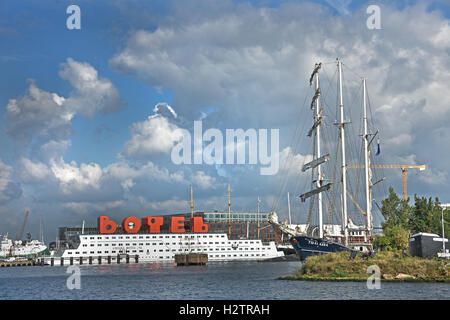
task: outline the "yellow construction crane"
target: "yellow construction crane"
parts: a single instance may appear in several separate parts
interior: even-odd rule
[[[406,181],[407,171],[409,169],[418,169],[421,171],[426,169],[426,165],[372,165],[369,167],[376,169],[401,169],[402,171],[402,175],[403,195],[403,199],[407,201],[407,185]],[[348,165],[345,167],[350,168],[364,168],[364,165]]]

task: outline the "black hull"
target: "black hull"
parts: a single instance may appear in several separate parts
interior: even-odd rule
[[[351,249],[341,244],[333,242],[328,240],[304,236],[296,236],[289,239],[298,256],[301,261],[305,260],[310,256],[335,252],[348,251],[352,251]]]

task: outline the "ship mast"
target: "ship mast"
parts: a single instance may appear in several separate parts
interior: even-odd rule
[[[318,206],[319,228],[319,238],[323,238],[323,223],[322,200],[322,193],[318,193]],[[316,156],[318,160],[321,156],[320,123],[316,128]],[[317,179],[316,183],[318,188],[320,188],[322,183],[322,173],[321,166],[320,163],[317,167]],[[315,113],[316,119],[320,117],[320,94],[317,97],[316,102]],[[319,74],[317,70],[315,80],[315,84],[316,92],[320,93],[319,79]]]
[[[313,109],[314,119],[314,124],[307,135],[311,137],[313,132],[315,133],[315,147],[313,151],[313,160],[310,162],[303,165],[302,171],[309,169],[317,168],[316,184],[317,188],[301,195],[300,196],[302,203],[309,197],[318,194],[318,207],[319,229],[319,237],[323,239],[323,224],[322,201],[322,192],[330,189],[332,183],[328,183],[322,186],[323,179],[324,180],[321,168],[321,164],[329,160],[329,154],[321,156],[320,126],[322,123],[322,109],[320,109],[320,97],[321,93],[319,83],[319,76],[318,72],[322,65],[321,63],[317,63],[310,79],[310,84],[311,86],[315,76],[315,87],[316,91],[311,104],[311,109]]]
[[[257,239],[259,239],[260,235],[260,203],[261,201],[259,197],[258,196],[257,203]]]
[[[289,224],[292,224],[291,219],[291,213],[290,200],[290,196],[288,191],[287,195],[288,205],[288,220]]]
[[[366,216],[367,222],[366,221],[368,236],[369,239],[371,237],[372,229],[372,222],[371,205],[370,186],[369,167],[370,169],[369,160],[369,140],[368,142],[369,137],[367,127],[367,121],[366,92],[366,78],[362,78],[363,86],[363,119],[364,133],[363,137],[364,141],[364,147],[365,169],[365,182],[366,204]]]
[[[231,239],[231,192],[230,185],[228,185],[228,238]]]
[[[346,177],[346,164],[345,141],[345,133],[344,128],[346,123],[344,120],[343,95],[342,82],[342,62],[337,58],[339,78],[339,96],[340,118],[340,124],[339,122],[341,144],[342,164],[342,208],[343,218],[342,225],[344,232],[344,243],[347,247],[348,243],[348,222],[347,203],[347,199],[346,192],[347,194]]]
[[[191,211],[191,218],[193,218],[194,214],[194,204],[193,193],[193,189],[191,185],[191,191],[190,189],[191,197],[190,207]]]

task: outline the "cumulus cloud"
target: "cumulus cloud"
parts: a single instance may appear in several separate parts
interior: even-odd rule
[[[143,197],[138,197],[139,203],[143,208],[151,211],[153,213],[165,214],[169,213],[173,213],[178,211],[181,212],[186,212],[188,209],[188,202],[185,200],[170,199],[162,201],[149,201]]]
[[[19,160],[20,170],[20,176],[23,181],[28,183],[35,182],[39,182],[48,178],[52,177],[52,172],[46,164],[42,162],[34,162],[27,158],[23,157]]]
[[[294,113],[305,94],[300,90],[307,81],[315,62],[321,61],[330,65],[338,56],[344,61],[345,77],[353,81],[348,88],[357,89],[360,84],[359,75],[367,76],[371,107],[375,117],[373,126],[380,131],[385,159],[388,163],[395,160],[391,155],[397,152],[402,156],[417,155],[421,162],[439,165],[430,153],[420,153],[430,139],[430,132],[438,127],[445,127],[450,119],[450,96],[444,94],[450,82],[450,63],[448,59],[450,23],[437,11],[429,11],[425,2],[400,9],[381,5],[383,31],[368,30],[365,23],[367,18],[364,6],[351,15],[339,16],[333,15],[322,6],[305,3],[286,3],[274,8],[261,8],[249,6],[223,6],[220,12],[212,10],[193,13],[191,7],[175,11],[177,23],[161,22],[154,31],[138,30],[132,33],[125,48],[111,59],[111,63],[118,71],[134,75],[151,85],[167,88],[174,92],[173,104],[179,114],[187,116],[212,105],[219,107],[220,118],[228,123],[245,123],[249,126],[271,127],[281,125],[291,126]],[[325,66],[330,79],[335,71],[335,66]],[[337,10],[348,8],[348,1],[343,1]],[[359,104],[352,114],[360,115]],[[327,121],[336,120],[329,114]],[[344,101],[348,109],[351,101]]]
[[[63,204],[63,207],[79,215],[86,215],[91,212],[100,213],[106,213],[110,210],[118,208],[123,207],[125,203],[123,200],[118,200],[116,201],[112,201],[99,203],[81,202],[68,202]]]
[[[382,5],[382,30],[367,30],[365,6],[350,14],[336,15],[323,6],[309,3],[286,3],[268,8],[252,4],[213,0],[206,6],[190,3],[168,7],[168,14],[148,30],[132,30],[124,46],[109,62],[117,71],[139,78],[154,88],[168,89],[173,95],[169,105],[163,102],[156,104],[150,117],[131,125],[131,138],[125,143],[120,159],[106,166],[95,163],[65,162],[61,154],[69,148],[72,120],[78,114],[89,116],[118,111],[123,104],[118,92],[110,80],[101,77],[92,65],[69,58],[61,65],[60,77],[71,84],[73,91],[66,97],[40,89],[33,80],[24,96],[9,100],[6,110],[7,132],[17,141],[39,140],[32,158],[20,158],[18,176],[35,189],[36,198],[46,189],[71,212],[83,214],[108,208],[115,209],[135,205],[129,199],[138,199],[136,207],[162,212],[185,211],[189,208],[185,201],[175,198],[192,184],[202,190],[197,204],[203,203],[206,210],[213,207],[226,208],[226,188],[218,195],[223,186],[230,182],[235,205],[256,209],[256,196],[261,195],[267,204],[278,202],[280,186],[278,177],[293,176],[297,178],[303,164],[311,160],[311,150],[300,144],[300,151],[287,144],[283,137],[295,124],[313,66],[318,61],[325,62],[321,78],[323,87],[332,82],[336,57],[342,58],[344,65],[344,81],[355,75],[356,80],[345,88],[347,94],[360,86],[359,75],[367,76],[371,111],[376,121],[370,124],[380,131],[384,163],[428,164],[427,174],[410,177],[424,182],[417,186],[425,191],[431,186],[443,191],[448,184],[446,161],[450,136],[447,129],[450,118],[450,96],[445,94],[450,83],[449,36],[449,22],[438,11],[430,11],[422,4],[397,8]],[[208,127],[247,128],[281,128],[280,170],[277,177],[261,177],[256,166],[217,166],[215,174],[206,167],[176,167],[160,161],[182,137],[176,129],[188,127],[180,121],[199,119],[208,121]],[[10,167],[0,165],[0,202],[12,199],[6,192],[14,174]],[[344,102],[348,116],[356,125],[361,105],[352,109],[347,96]],[[335,110],[331,107],[325,113],[327,124],[333,122]],[[336,9],[349,14],[349,1],[345,0]],[[310,110],[302,110],[299,117],[311,119]],[[334,107],[335,95],[329,94],[327,102]],[[311,184],[310,179],[299,179],[293,183]]]
[[[72,133],[71,125],[74,116],[78,113],[91,117],[96,112],[107,113],[118,111],[123,104],[119,93],[110,80],[98,77],[98,73],[92,66],[85,62],[77,62],[69,57],[63,65],[59,75],[64,79],[68,80],[76,90],[67,98],[38,88],[35,81],[30,78],[28,90],[22,97],[10,99],[6,107],[5,118],[7,122],[6,131],[22,148],[34,143],[33,149],[38,156],[48,159],[62,153],[71,143],[67,139]]]
[[[64,103],[72,110],[87,116],[91,116],[96,113],[111,113],[119,111],[123,103],[120,94],[110,80],[98,77],[98,72],[89,64],[85,62],[78,62],[68,57],[66,62],[62,64],[62,69],[59,73],[60,77],[69,81],[76,90],[74,95],[68,98]]]
[[[150,179],[154,181],[162,181],[172,183],[186,183],[184,177],[184,173],[181,171],[170,173],[167,168],[161,168],[149,161],[145,164],[138,167],[131,167],[128,163],[124,162],[117,162],[112,164],[105,169],[105,172],[112,177],[116,178],[127,183],[127,184],[131,184],[133,180],[139,178],[146,179]]]
[[[0,203],[5,203],[18,198],[22,195],[22,190],[20,184],[12,180],[13,168],[7,165],[0,160]]]
[[[158,103],[153,110],[155,114],[150,116],[144,121],[134,123],[131,128],[132,137],[125,145],[124,150],[126,155],[141,157],[159,153],[169,153],[174,145],[182,139],[183,135],[178,126],[170,121],[169,119],[178,117],[173,109],[167,103]]]
[[[87,164],[83,163],[78,166],[76,162],[72,161],[68,164],[61,158],[50,160],[50,169],[55,177],[59,182],[59,184],[63,193],[69,194],[74,191],[82,191],[86,189],[100,189],[100,180],[102,176],[102,169],[98,164],[94,163]]]
[[[215,182],[216,184],[216,180],[215,178],[208,175],[203,171],[197,171],[194,176],[193,178],[193,182],[203,189],[215,188],[216,187]]]
[[[23,144],[28,144],[33,136],[43,137],[45,139],[60,139],[65,138],[71,134],[71,121],[74,116],[74,112],[69,109],[64,103],[65,99],[59,96],[55,93],[51,93],[38,88],[34,80],[29,80],[29,86],[25,95],[16,99],[10,99],[6,107],[6,113],[5,118],[7,122],[6,132],[15,139]]]

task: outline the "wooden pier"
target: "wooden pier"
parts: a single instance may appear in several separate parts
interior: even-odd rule
[[[94,256],[72,257],[41,257],[37,258],[35,265],[63,266],[78,265],[83,265],[85,264],[90,265],[99,264],[97,265],[106,264],[124,264],[139,263],[139,255],[118,254],[114,256]]]
[[[25,260],[21,261],[1,261],[0,263],[0,267],[10,267],[27,266],[33,266],[35,265],[33,261],[31,260]]]
[[[175,257],[175,261],[177,264],[177,266],[184,265],[184,266],[191,265],[205,265],[208,261],[208,255],[206,254],[193,253],[190,253],[186,254],[176,254]]]

